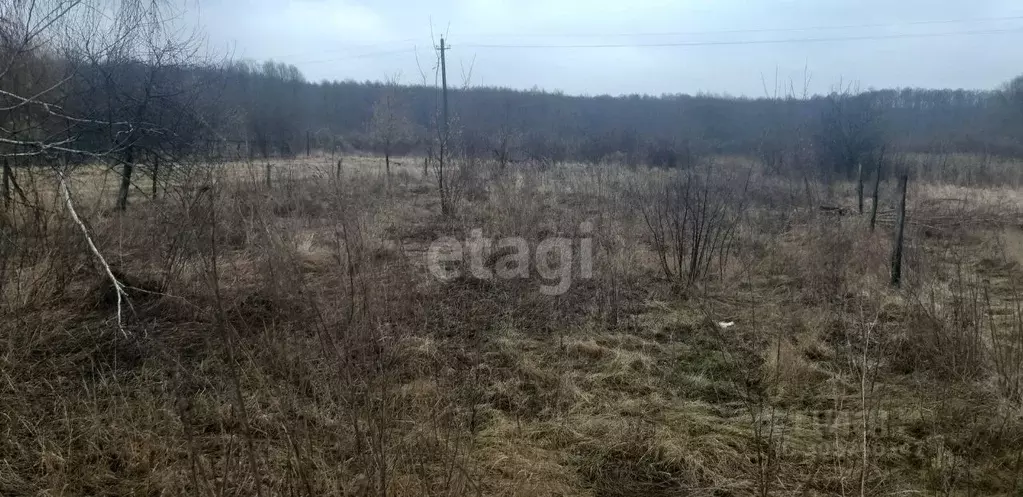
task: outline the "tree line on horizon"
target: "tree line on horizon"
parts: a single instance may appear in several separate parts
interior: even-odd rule
[[[1018,105],[1019,85],[1009,84],[999,90],[891,89],[856,92],[844,88],[826,95],[749,98],[706,95],[677,95],[571,96],[560,92],[465,86],[449,90],[450,113],[462,147],[472,153],[507,160],[549,159],[595,162],[615,155],[630,163],[684,164],[689,156],[708,153],[770,156],[772,144],[784,130],[804,129],[810,134],[850,133],[859,132],[881,136],[890,148],[906,152],[939,153],[980,153],[1010,157],[1023,156],[1021,137],[1023,114]],[[238,112],[239,125],[227,132],[233,140],[259,144],[270,143],[276,154],[298,153],[309,146],[321,149],[335,147],[349,151],[383,152],[384,144],[379,135],[381,102],[386,102],[388,118],[400,126],[400,140],[386,145],[401,154],[428,150],[438,114],[439,89],[426,84],[402,85],[394,82],[306,81],[295,66],[271,62],[235,62],[223,69],[224,88],[223,105]],[[844,129],[826,129],[836,119]]]
[[[0,144],[5,202],[16,187],[16,168],[45,164],[101,162],[117,169],[123,178],[118,204],[124,208],[136,164],[149,168],[155,184],[160,164],[172,165],[183,160],[289,157],[320,150],[332,153],[378,153],[386,156],[420,154],[432,157],[443,147],[456,157],[492,160],[504,165],[522,162],[549,164],[564,162],[643,164],[661,167],[687,167],[710,155],[730,154],[755,157],[777,173],[806,168],[847,176],[888,152],[979,153],[991,156],[1023,157],[1023,76],[994,90],[892,89],[859,92],[845,87],[826,95],[797,95],[795,91],[757,98],[698,95],[573,96],[558,92],[463,85],[450,89],[450,135],[440,137],[440,89],[430,84],[403,85],[396,82],[308,81],[294,65],[271,61],[222,61],[203,55],[198,37],[179,37],[147,3],[124,2],[118,22],[66,16],[59,3],[46,16],[32,15],[33,2],[18,1],[0,24]]]

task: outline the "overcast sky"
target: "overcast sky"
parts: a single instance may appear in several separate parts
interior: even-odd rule
[[[452,48],[448,62],[449,81],[459,86],[474,59],[470,84],[559,90],[572,94],[707,93],[758,96],[774,92],[776,76],[785,91],[792,87],[801,94],[805,68],[810,76],[810,92],[826,92],[840,82],[857,84],[860,88],[907,87],[993,88],[1023,72],[1023,2],[1016,0],[590,0],[189,0],[190,19],[199,19],[213,48],[236,58],[273,59],[297,65],[309,80],[336,79],[379,80],[399,74],[403,82],[421,82],[418,60],[431,84],[435,62],[432,39],[445,33]]]

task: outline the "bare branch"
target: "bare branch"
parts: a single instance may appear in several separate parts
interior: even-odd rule
[[[113,272],[105,258],[94,243],[87,227],[78,214],[74,206],[70,190],[63,172],[58,168],[54,168],[65,205],[74,222],[80,229],[91,251],[101,266],[105,274],[115,289],[117,300],[117,325],[123,336],[129,339],[129,335],[123,324],[122,307],[126,303],[130,306],[124,284],[120,282]]]

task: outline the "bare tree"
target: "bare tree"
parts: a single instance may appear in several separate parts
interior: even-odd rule
[[[393,76],[386,81],[383,91],[378,101],[374,103],[369,128],[369,132],[376,147],[383,152],[385,159],[385,166],[388,182],[391,176],[390,160],[397,147],[408,142],[413,135],[412,128],[405,103],[400,97],[398,89],[398,76]]]
[[[190,115],[177,90],[187,79],[184,65],[196,52],[183,49],[192,38],[168,30],[166,5],[160,1],[118,0],[14,0],[0,4],[0,156],[7,165],[4,175],[8,185],[17,190],[15,167],[51,167],[64,200],[63,205],[81,230],[105,277],[109,278],[118,295],[118,319],[124,286],[107,265],[76,208],[69,176],[79,164],[122,166],[117,206],[125,208],[138,146],[144,142],[168,144],[179,142],[178,130],[189,128],[180,116]],[[171,90],[164,81],[176,81]]]
[[[121,115],[127,121],[154,123],[152,128],[135,128],[114,137],[120,153],[111,157],[111,161],[121,165],[121,179],[117,195],[117,209],[126,211],[130,192],[133,186],[133,172],[139,160],[143,158],[150,160],[153,174],[153,194],[155,195],[158,163],[161,155],[172,153],[172,147],[167,146],[180,137],[181,121],[172,122],[177,114],[187,114],[187,110],[175,105],[175,98],[187,92],[192,82],[174,76],[177,68],[192,56],[191,42],[178,43],[168,39],[162,29],[156,28],[148,34],[137,60],[109,61],[94,61],[94,76],[104,80],[108,115]]]
[[[842,89],[827,96],[827,105],[822,115],[815,143],[817,157],[821,164],[825,180],[829,183],[834,174],[848,179],[857,172],[858,165],[865,162],[872,163],[878,156],[882,144],[879,113],[872,100],[849,89]]]
[[[512,105],[509,99],[506,99],[503,106],[503,112],[504,116],[495,136],[491,140],[491,146],[494,157],[498,164],[499,168],[503,171],[511,160],[511,155],[521,148],[522,134],[511,122],[512,115]]]
[[[0,8],[3,37],[3,58],[0,62],[0,120],[13,124],[0,129],[0,144],[6,146],[3,155],[11,161],[55,162],[58,156],[68,159],[69,165],[87,161],[121,167],[121,184],[117,194],[117,206],[123,210],[127,205],[134,167],[141,148],[165,151],[196,127],[194,122],[186,123],[182,116],[191,116],[182,86],[196,83],[188,74],[188,64],[195,61],[198,44],[195,35],[173,31],[166,19],[174,15],[163,2],[80,0],[17,0]],[[14,182],[13,169],[5,173]]]
[[[495,138],[493,143],[494,145],[493,150],[494,158],[498,163],[499,167],[503,171],[512,160],[512,154],[520,147],[521,135],[518,131],[505,126],[503,126]]]

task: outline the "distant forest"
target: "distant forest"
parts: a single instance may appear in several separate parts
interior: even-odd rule
[[[627,161],[661,164],[685,162],[690,156],[709,153],[757,155],[767,160],[782,160],[783,147],[791,146],[797,133],[820,148],[822,139],[840,137],[840,141],[872,141],[871,149],[880,143],[902,152],[965,152],[1009,156],[1023,156],[1023,110],[1010,89],[1019,87],[1019,80],[995,91],[911,89],[838,92],[826,96],[765,98],[675,95],[571,96],[556,92],[488,87],[450,88],[449,101],[453,135],[463,147],[476,154],[504,156],[511,161],[547,156],[554,159],[594,162],[616,155]],[[233,63],[220,77],[223,85],[221,103],[236,122],[222,128],[224,137],[253,144],[268,142],[274,154],[298,153],[307,146],[322,149],[334,146],[376,152],[382,146],[373,124],[381,102],[387,102],[388,120],[403,128],[387,146],[400,154],[429,147],[431,129],[436,129],[440,92],[435,86],[409,86],[370,82],[309,82],[292,66],[272,62],[260,63]]]
[[[445,145],[458,156],[499,161],[503,165],[526,161],[644,164],[682,168],[714,153],[756,157],[775,170],[811,167],[846,174],[888,152],[979,153],[994,156],[1023,157],[1023,77],[989,91],[921,89],[846,91],[811,97],[739,98],[705,95],[570,96],[559,92],[464,86],[450,89],[450,133]],[[271,62],[196,63],[185,50],[170,50],[150,47],[144,58],[112,57],[65,59],[44,53],[18,59],[0,78],[2,86],[15,90],[1,96],[6,139],[0,146],[15,166],[62,151],[58,144],[75,144],[74,160],[85,161],[102,156],[121,164],[146,163],[158,156],[213,155],[225,158],[294,156],[318,150],[330,153],[433,154],[439,140],[440,90],[432,85],[404,85],[375,82],[308,82],[295,66]],[[49,103],[22,98],[42,89]]]

